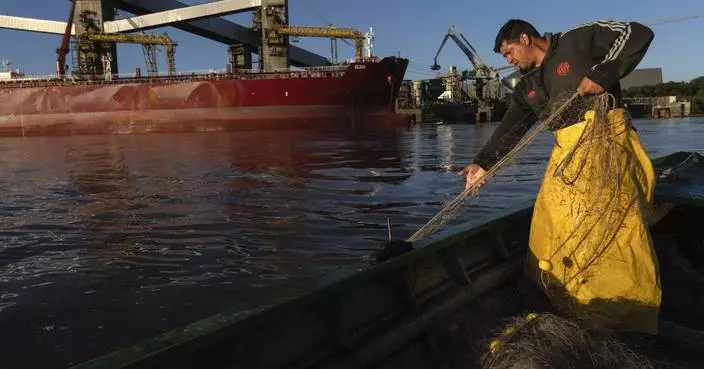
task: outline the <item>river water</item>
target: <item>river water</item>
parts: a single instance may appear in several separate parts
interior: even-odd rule
[[[347,264],[366,263],[387,237],[387,218],[397,239],[408,237],[462,190],[463,182],[455,171],[468,161],[489,137],[497,124],[470,125],[425,125],[395,132],[333,132],[295,131],[28,138],[5,138],[0,145],[0,336],[0,368],[63,368],[229,308],[247,309],[272,303],[312,288],[319,279]],[[553,141],[549,134],[542,135],[451,222],[489,216],[494,211],[534,197]],[[634,122],[650,157],[686,150],[703,150],[704,118]]]

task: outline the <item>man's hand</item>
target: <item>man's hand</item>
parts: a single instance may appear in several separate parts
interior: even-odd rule
[[[465,189],[468,189],[476,184],[480,186],[484,185],[487,180],[483,178],[487,172],[477,164],[469,164],[458,173],[459,175],[466,176],[466,185]]]
[[[576,91],[582,96],[593,94],[599,94],[604,92],[604,88],[588,78],[584,77],[581,82]]]

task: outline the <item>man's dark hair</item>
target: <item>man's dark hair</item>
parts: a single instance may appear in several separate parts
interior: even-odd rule
[[[527,22],[519,19],[511,19],[504,24],[499,31],[496,37],[495,43],[494,52],[499,53],[499,50],[503,41],[510,43],[518,42],[521,34],[525,34],[531,37],[541,37],[540,35],[534,26]]]

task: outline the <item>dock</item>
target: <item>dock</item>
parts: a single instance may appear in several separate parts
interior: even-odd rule
[[[666,96],[664,97],[646,97],[624,98],[624,103],[634,118],[646,118],[657,119],[681,117],[688,117],[691,113],[691,101],[678,101],[677,96]]]

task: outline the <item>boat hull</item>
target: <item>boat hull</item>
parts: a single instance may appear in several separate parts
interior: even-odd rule
[[[445,124],[454,124],[458,123],[475,124],[477,123],[477,116],[478,108],[476,104],[447,102],[448,103],[436,103],[429,106],[428,111],[432,114],[437,117]]]

